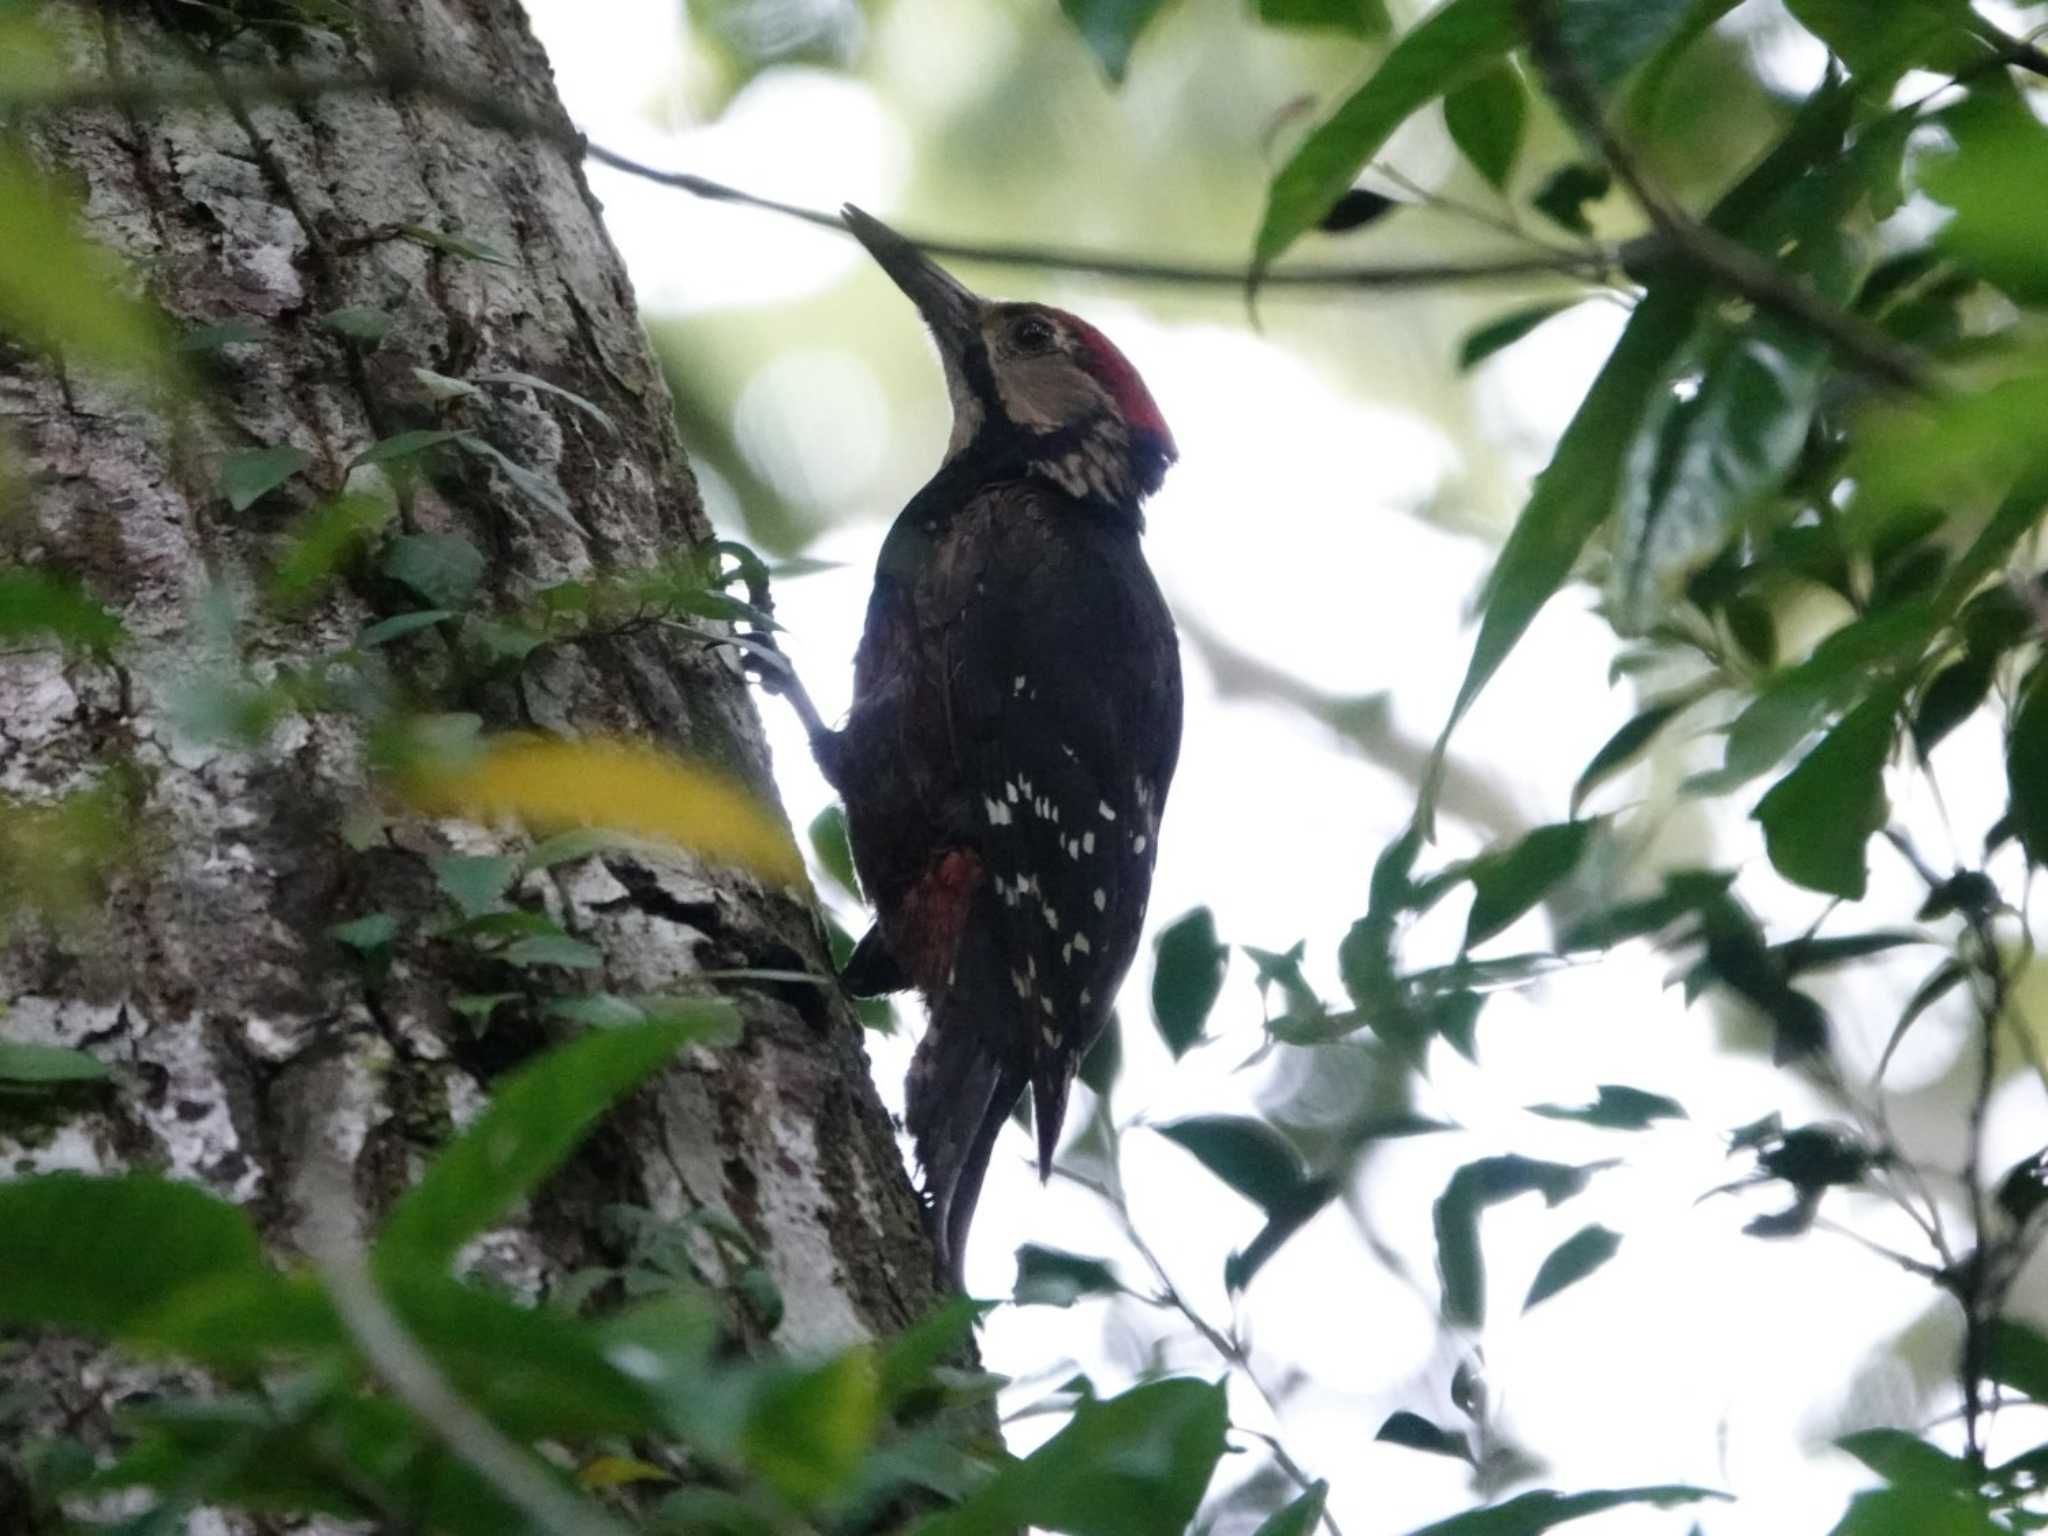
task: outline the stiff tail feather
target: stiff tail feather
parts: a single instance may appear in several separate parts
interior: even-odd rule
[[[1029,1068],[1015,1047],[1018,1033],[1012,1020],[989,1016],[990,1000],[1006,997],[1011,989],[996,948],[997,916],[985,889],[961,930],[944,988],[928,995],[929,1026],[915,1053],[906,1084],[906,1123],[923,1176],[931,1230],[943,1273],[961,1290],[965,1243],[989,1161],[1002,1126],[1029,1081]]]

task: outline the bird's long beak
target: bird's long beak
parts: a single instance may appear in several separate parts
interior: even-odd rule
[[[866,248],[891,279],[915,303],[945,358],[957,359],[978,334],[982,300],[888,226],[855,206],[845,205],[841,215],[849,230]]]

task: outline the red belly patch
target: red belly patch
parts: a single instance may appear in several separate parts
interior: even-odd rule
[[[946,987],[961,935],[984,874],[980,859],[965,849],[951,849],[939,854],[904,897],[892,939],[898,957],[920,990],[933,995]]]

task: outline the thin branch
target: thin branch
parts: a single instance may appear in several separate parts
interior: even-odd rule
[[[1137,1227],[1120,1188],[1057,1165],[1053,1172],[1098,1196],[1115,1214],[1126,1241],[1147,1265],[1160,1292],[1158,1300],[1181,1315],[1229,1367],[1244,1377],[1278,1422],[1280,1415],[1276,1400],[1257,1375],[1243,1342],[1213,1325],[1186,1299]],[[1241,1432],[1262,1440],[1272,1449],[1276,1465],[1305,1492],[1316,1482],[1288,1453],[1276,1437],[1240,1427]],[[1321,1520],[1332,1536],[1344,1536],[1326,1503]]]
[[[360,1254],[330,1256],[321,1269],[339,1316],[364,1355],[392,1392],[444,1445],[538,1527],[559,1536],[629,1536],[628,1531],[595,1505],[561,1487],[526,1454],[457,1394],[409,1334],[379,1292]]]
[[[1564,46],[1557,25],[1554,0],[1516,0],[1529,38],[1530,54],[1558,106],[1635,199],[1676,257],[1760,307],[1827,340],[1840,354],[1874,376],[1919,394],[1934,393],[1932,374],[1924,358],[1858,316],[1822,297],[1749,246],[1693,219],[1653,182],[1611,127],[1597,97]]]
[[[2009,1006],[2007,978],[1989,917],[1979,908],[1966,914],[1988,995],[1983,1003],[1975,1085],[1969,1107],[1962,1177],[1972,1219],[1974,1250],[1967,1256],[1958,1275],[1958,1295],[1963,1307],[1965,1328],[1961,1371],[1965,1414],[1966,1453],[1973,1464],[1982,1467],[1982,1387],[1989,1363],[1990,1332],[1996,1321],[1998,1302],[1992,1283],[1989,1243],[1989,1211],[1982,1164],[1985,1126],[1996,1079],[1996,1034]]]
[[[303,102],[325,97],[388,93],[428,97],[484,126],[551,144],[563,152],[705,200],[758,209],[843,233],[842,221],[833,213],[764,197],[693,173],[661,169],[591,142],[565,122],[534,115],[495,93],[436,75],[401,57],[385,54],[367,71],[342,74],[308,74],[291,71],[218,72],[212,81],[81,80],[18,91],[3,105],[39,115],[105,106],[129,110]],[[1283,290],[1378,291],[1561,277],[1588,283],[1606,283],[1618,272],[1646,270],[1663,257],[1663,241],[1654,236],[1580,251],[1543,247],[1532,253],[1464,261],[1376,264],[1270,271],[1259,276],[1260,287]],[[920,249],[937,258],[1072,272],[1139,282],[1243,292],[1249,275],[1241,266],[1178,263],[1036,244],[990,243],[908,236]]]
[[[1928,1264],[1880,1244],[1847,1227],[1824,1218],[1816,1218],[1813,1223],[1814,1230],[1825,1231],[1853,1242],[1872,1254],[1916,1276],[1946,1288],[1949,1282],[1948,1277],[1942,1269]]]

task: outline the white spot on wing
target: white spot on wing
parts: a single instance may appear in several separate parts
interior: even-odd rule
[[[1092,855],[1095,850],[1095,833],[1090,829],[1083,836],[1080,843],[1082,850]]]
[[[1116,811],[1106,800],[1099,804],[1098,809],[1100,816],[1105,820],[1113,822],[1116,818]]]
[[[1135,852],[1142,854],[1146,849],[1148,842],[1146,835],[1139,834],[1135,837],[1133,843],[1133,848]]]
[[[1085,933],[1077,932],[1072,942],[1072,947],[1080,953],[1087,954],[1092,952],[1092,945]]]
[[[1094,905],[1099,912],[1106,910],[1107,895],[1105,888],[1097,887],[1093,893]]]

